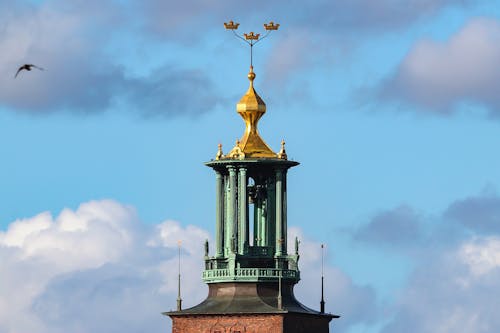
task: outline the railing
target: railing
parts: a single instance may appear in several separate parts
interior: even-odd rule
[[[205,270],[203,273],[203,279],[207,280],[216,279],[214,280],[222,279],[245,280],[261,280],[276,279],[280,277],[287,279],[298,279],[300,275],[299,271],[295,270],[284,269],[264,268],[237,268],[232,271],[228,269],[221,269]]]
[[[203,278],[210,278],[225,277],[229,277],[230,275],[230,273],[228,269],[215,269],[211,270],[207,270],[203,271]]]

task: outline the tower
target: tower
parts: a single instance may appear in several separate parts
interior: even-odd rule
[[[300,163],[288,160],[283,140],[279,152],[275,153],[260,136],[257,127],[259,121],[266,111],[266,105],[254,88],[255,75],[252,64],[248,74],[249,88],[237,104],[236,109],[245,122],[244,134],[227,154],[223,153],[221,144],[214,159],[204,164],[214,170],[216,182],[215,187],[216,196],[215,239],[213,253],[209,254],[208,244],[205,244],[205,268],[202,278],[209,288],[208,296],[203,302],[191,308],[172,311],[165,314],[171,317],[173,322],[172,333],[180,333],[325,333],[329,332],[329,321],[337,316],[310,309],[300,303],[294,296],[293,289],[300,279],[299,262],[299,241],[295,238],[295,245],[291,252],[287,247],[287,174],[289,169]],[[251,48],[259,37],[253,33],[245,34]],[[265,26],[266,30],[276,30],[278,25],[271,23]],[[231,22],[225,26],[233,31],[238,25]]]

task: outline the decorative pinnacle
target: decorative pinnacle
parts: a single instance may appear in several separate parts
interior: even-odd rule
[[[218,149],[215,159],[218,160],[219,160],[224,157],[222,149],[222,145],[220,142],[218,145]]]
[[[265,38],[273,31],[278,30],[280,24],[276,24],[272,21],[267,24],[263,24],[266,32],[261,38],[261,34],[252,32],[243,34],[243,37],[239,35],[234,31],[238,29],[239,24],[232,21],[227,22],[229,23],[224,23],[225,30],[231,30],[236,37],[242,40],[250,46],[250,64],[252,67],[253,61],[253,46]]]
[[[281,148],[278,154],[278,158],[282,159],[287,160],[287,156],[285,148],[285,142],[283,139],[281,142]]]

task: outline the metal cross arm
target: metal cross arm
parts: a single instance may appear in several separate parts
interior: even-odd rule
[[[264,24],[264,28],[266,32],[264,35],[257,33],[252,32],[246,33],[242,35],[237,34],[235,30],[237,30],[240,24],[233,21],[228,22],[223,24],[226,30],[231,30],[236,37],[240,39],[246,43],[250,46],[250,65],[253,66],[253,46],[265,38],[273,31],[277,31],[280,25],[281,24],[277,24],[272,21],[267,24]]]

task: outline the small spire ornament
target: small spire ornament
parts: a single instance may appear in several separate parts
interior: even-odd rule
[[[218,149],[215,159],[218,160],[222,159],[224,156],[222,149],[222,145],[220,142],[218,145]]]
[[[277,153],[278,158],[282,159],[287,160],[287,156],[285,148],[285,142],[283,139],[281,142],[281,148],[278,154]]]

